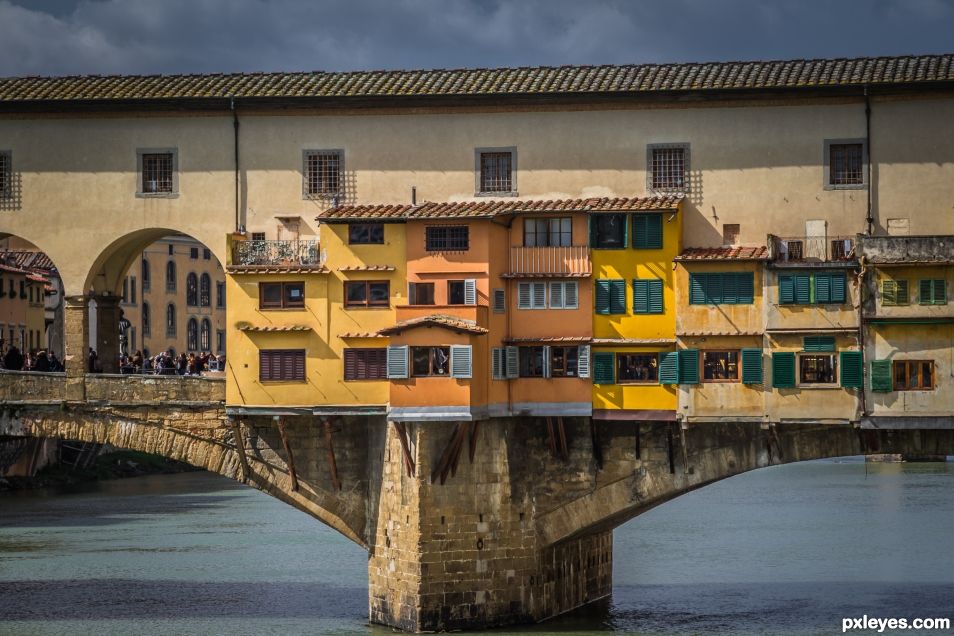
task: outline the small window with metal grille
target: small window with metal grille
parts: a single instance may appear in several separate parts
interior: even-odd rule
[[[865,143],[864,139],[825,140],[824,169],[824,189],[855,189],[864,188],[867,184],[867,167]]]
[[[304,194],[306,198],[335,196],[341,194],[341,174],[343,163],[343,150],[305,150],[304,155]]]
[[[460,226],[436,226],[426,227],[425,246],[426,251],[465,251],[469,249],[469,226],[464,225]]]
[[[0,150],[0,198],[4,198],[9,197],[12,193],[12,153],[9,151],[4,151]]]
[[[476,196],[516,196],[517,192],[516,177],[516,148],[479,148],[475,150],[476,158]]]
[[[689,144],[681,143],[679,144],[652,144],[648,146],[648,155],[647,159],[648,167],[648,189],[659,192],[689,192]]]
[[[251,235],[251,240],[254,241],[264,241],[266,240],[266,236],[265,232],[252,232]]]
[[[139,150],[140,183],[140,195],[149,196],[153,195],[166,196],[177,193],[176,165],[176,154],[174,150],[153,151],[149,150]]]

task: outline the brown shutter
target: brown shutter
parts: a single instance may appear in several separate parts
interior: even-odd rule
[[[260,353],[260,380],[272,380],[272,352],[263,350]]]
[[[386,348],[372,349],[373,354],[374,364],[371,372],[368,378],[377,380],[382,379],[386,379],[387,375],[386,365],[387,353]]]
[[[291,379],[298,380],[305,380],[305,350],[297,350],[292,353],[294,365],[293,366],[293,375]]]
[[[356,349],[344,349],[344,380],[353,380],[357,379],[356,373],[357,351]]]

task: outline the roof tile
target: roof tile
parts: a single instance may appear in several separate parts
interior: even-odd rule
[[[690,248],[686,249],[678,256],[673,260],[680,261],[709,261],[736,260],[740,261],[765,260],[769,260],[769,253],[767,248],[763,246],[757,247],[728,247],[706,248]]]

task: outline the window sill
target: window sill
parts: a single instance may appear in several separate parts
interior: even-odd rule
[[[826,191],[851,190],[863,190],[867,189],[867,183],[861,184],[825,184],[823,188],[825,192]]]
[[[259,310],[265,312],[284,312],[303,311],[307,310],[305,306],[297,307],[261,307],[260,305]],[[218,307],[215,309],[222,309],[224,308]]]
[[[390,306],[372,306],[356,305],[354,306],[344,305],[344,309],[349,310],[387,310],[393,308]]]
[[[335,199],[333,198],[337,197],[342,200],[343,196],[341,192],[314,193],[302,192],[302,199],[308,201],[318,200],[319,201]]]
[[[517,191],[486,191],[488,192],[479,191],[474,194],[475,197],[518,197],[519,195]]]
[[[153,199],[174,199],[179,197],[179,192],[162,192],[158,193],[136,192],[136,198]]]
[[[828,389],[842,389],[848,387],[842,387],[838,384],[825,383],[825,384],[820,383],[818,384],[799,384],[794,387],[800,390]]]

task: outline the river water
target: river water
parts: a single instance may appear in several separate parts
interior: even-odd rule
[[[537,634],[841,634],[841,617],[954,617],[954,464],[867,464],[859,460],[810,462],[755,471],[700,489],[652,510],[619,528],[615,535],[613,600],[518,632]],[[101,482],[68,493],[46,491],[0,496],[0,635],[117,634],[389,634],[391,630],[367,625],[366,552],[306,515],[259,492],[205,472]]]

